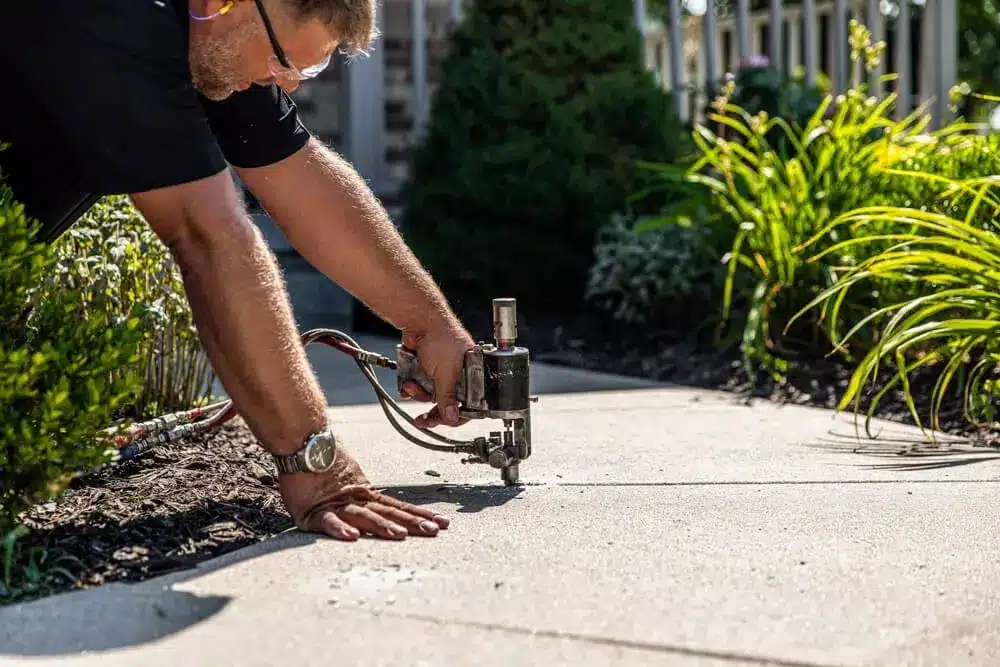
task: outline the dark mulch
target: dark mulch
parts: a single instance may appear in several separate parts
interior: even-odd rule
[[[62,587],[89,587],[111,582],[131,582],[191,567],[199,562],[267,538],[294,526],[281,501],[271,461],[241,420],[234,420],[200,439],[161,446],[138,458],[76,480],[58,502],[47,502],[31,509],[23,522],[32,530],[25,544],[44,547],[56,556],[69,556],[75,561],[67,565],[76,580],[58,582]]]
[[[155,449],[141,458],[74,482],[61,499],[32,509],[24,521],[33,531],[26,541],[77,560],[73,582],[61,581],[60,588],[88,587],[114,581],[136,581],[193,566],[199,562],[273,536],[294,526],[282,505],[270,459],[239,419],[206,437]],[[833,407],[846,386],[851,370],[838,363],[820,359],[793,365],[787,382],[779,386],[762,379],[751,385],[735,350],[721,352],[709,346],[666,337],[653,340],[595,318],[530,318],[519,327],[520,342],[529,348],[535,360],[728,391],[789,403]],[[953,400],[945,414],[944,428],[952,433],[973,434],[962,418],[960,401]],[[908,422],[912,420],[899,394],[888,397],[878,416]],[[476,339],[491,340],[489,313],[463,317]],[[933,379],[917,381],[915,393],[927,398]]]

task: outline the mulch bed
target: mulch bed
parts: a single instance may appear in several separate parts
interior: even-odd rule
[[[49,582],[58,587],[89,587],[111,582],[132,582],[194,566],[199,562],[273,536],[295,525],[283,507],[271,459],[239,418],[200,438],[161,446],[135,459],[77,479],[60,499],[38,505],[25,514],[24,522],[32,531],[24,542],[29,546],[41,546],[58,558],[69,558],[73,561],[59,563],[75,575],[75,581]]]
[[[75,559],[69,568],[74,578],[53,584],[45,592],[100,585],[107,582],[132,582],[187,568],[208,559],[271,537],[294,526],[283,507],[270,459],[239,418],[206,436],[154,449],[138,459],[77,480],[59,500],[32,508],[23,521],[32,531],[24,542]],[[722,352],[690,343],[638,338],[627,330],[584,318],[532,318],[519,328],[520,343],[529,347],[535,360],[721,390],[799,404],[832,407],[847,384],[851,369],[823,359],[792,366],[787,384],[750,383],[735,351]],[[908,410],[899,395],[888,398],[878,416],[909,422]],[[944,427],[952,433],[972,434],[957,404],[945,414]],[[469,318],[467,325],[477,339],[490,339],[490,323]],[[917,393],[930,394],[917,386]]]

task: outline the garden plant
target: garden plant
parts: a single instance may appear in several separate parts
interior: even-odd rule
[[[0,309],[0,536],[4,536],[4,592],[11,594],[19,589],[18,576],[35,571],[14,569],[15,543],[23,531],[14,531],[20,512],[32,504],[58,496],[78,471],[108,463],[113,451],[109,440],[99,437],[141,388],[141,377],[126,370],[138,361],[142,334],[142,304],[138,304],[123,316],[99,310],[81,314],[78,294],[70,290],[43,292],[39,287],[45,276],[56,273],[57,259],[52,247],[36,242],[37,223],[27,217],[8,186],[0,184]]]
[[[863,262],[867,254],[888,247],[883,230],[872,224],[865,231],[871,242],[864,248],[846,243],[855,228],[845,225],[831,227],[830,222],[856,208],[869,205],[922,207],[948,215],[960,204],[950,197],[938,197],[941,181],[911,178],[900,171],[931,173],[942,177],[996,173],[1000,165],[994,140],[983,136],[977,126],[958,121],[931,132],[929,115],[923,107],[897,120],[894,94],[878,99],[866,94],[864,86],[826,97],[804,125],[762,112],[752,114],[731,102],[732,84],[718,98],[706,124],[697,126],[693,134],[698,158],[690,168],[667,162],[646,165],[662,175],[666,187],[696,185],[710,193],[718,214],[704,216],[701,223],[724,228],[711,236],[729,238],[729,247],[720,259],[727,269],[720,297],[723,322],[733,327],[749,374],[761,369],[781,381],[791,360],[821,357],[837,339],[830,320],[821,310],[799,311],[843,278],[847,271]],[[906,297],[911,286],[888,280],[874,280],[839,304],[838,317],[849,326],[887,302]],[[872,71],[884,49],[861,24],[852,21],[850,40],[854,67]],[[849,361],[874,345],[879,332],[868,328],[856,330],[850,345],[834,346]],[[777,134],[792,151],[778,151],[773,138]],[[645,229],[670,223],[670,216],[661,216]],[[812,258],[801,251],[807,241],[811,242]]]
[[[997,334],[1000,322],[1000,170],[985,176],[964,178],[904,170],[890,170],[896,178],[919,179],[937,189],[937,202],[950,202],[945,206],[902,206],[868,205],[840,214],[802,246],[813,264],[845,252],[862,256],[861,261],[843,269],[839,279],[810,302],[801,313],[820,305],[828,318],[832,340],[839,350],[865,327],[875,326],[879,336],[874,345],[867,345],[839,407],[860,406],[866,385],[874,390],[869,402],[867,427],[886,393],[899,386],[915,423],[940,431],[942,406],[948,401],[960,405],[966,420],[985,432],[995,428],[1000,396],[1000,351]],[[858,322],[840,320],[842,305],[853,297],[853,291],[873,282],[898,286],[891,297]],[[842,229],[846,240],[815,253],[818,239]],[[913,377],[934,377],[929,396],[923,396],[913,383]],[[995,148],[990,144],[975,147],[995,166]],[[889,369],[887,383],[878,380],[883,367]],[[918,406],[927,397],[927,414],[922,416]]]
[[[176,266],[169,253],[125,197],[110,197],[100,202],[54,244],[37,242],[38,223],[26,215],[10,188],[0,182],[0,337],[0,530],[3,577],[0,581],[0,602],[11,602],[44,589],[55,576],[71,577],[60,556],[23,543],[28,531],[18,522],[21,513],[42,502],[58,498],[76,476],[114,461],[112,437],[116,428],[167,411],[196,405],[209,397],[214,376],[196,335]]]
[[[655,175],[639,167],[639,160],[672,159],[687,152],[687,133],[674,113],[672,98],[644,67],[631,7],[615,0],[587,0],[559,3],[536,0],[485,0],[473,4],[452,37],[432,104],[430,126],[412,154],[411,177],[403,192],[405,211],[400,228],[410,245],[460,311],[477,310],[500,290],[518,300],[520,311],[568,312],[580,309],[598,228],[627,210],[627,198],[655,182]],[[664,202],[662,192],[635,204],[632,214],[656,213]]]
[[[55,271],[46,275],[41,290],[42,297],[69,290],[78,297],[77,304],[82,317],[96,311],[120,318],[138,303],[146,304],[147,312],[137,370],[144,378],[141,391],[128,409],[128,416],[143,419],[204,404],[210,397],[215,375],[200,341],[186,297],[180,271],[169,251],[126,197],[113,196],[102,199],[55,243]]]

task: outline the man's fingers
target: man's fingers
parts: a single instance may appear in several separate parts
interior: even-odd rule
[[[462,366],[462,358],[458,358],[454,364],[442,365],[435,374],[434,378],[436,395],[434,397],[440,417],[441,423],[452,426],[457,426],[459,422],[457,395],[456,391],[458,379]]]
[[[403,395],[411,399],[423,402],[429,402],[433,400],[433,397],[416,382],[411,380],[403,383],[402,390]]]
[[[376,492],[376,501],[377,503],[395,508],[408,514],[417,516],[436,522],[440,528],[445,529],[450,525],[450,520],[438,514],[427,508],[411,504],[398,499],[381,492]]]
[[[402,540],[409,534],[407,528],[363,506],[351,504],[339,509],[338,513],[341,518],[352,526],[363,532],[370,533],[388,539]]]
[[[423,428],[434,428],[442,423],[439,406],[436,406],[426,413],[415,418],[415,421],[417,425]]]
[[[416,424],[423,428],[432,428],[445,423],[441,417],[440,406],[436,406],[428,412],[415,418]],[[458,422],[452,426],[460,426],[468,423],[469,419],[466,417],[460,417]]]
[[[398,508],[376,502],[369,503],[366,507],[384,517],[408,529],[410,535],[423,536],[436,536],[439,530],[438,524],[429,518],[410,513]]]
[[[405,539],[406,535],[435,536],[440,530],[449,528],[450,520],[435,513],[430,509],[408,503],[377,491],[369,487],[359,487],[354,492],[363,497],[359,502],[313,512],[302,527],[305,531],[325,534],[338,540],[355,541],[364,533],[395,540]]]
[[[333,538],[348,541],[356,541],[360,536],[360,531],[347,523],[340,518],[331,510],[327,510],[320,513],[316,514],[306,527],[309,532],[323,533],[328,535]]]

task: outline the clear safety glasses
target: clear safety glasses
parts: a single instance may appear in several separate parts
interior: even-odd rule
[[[261,0],[254,0],[260,14],[269,38],[274,54],[269,57],[268,63],[271,74],[276,78],[292,82],[296,82],[313,78],[317,76],[327,68],[332,59],[332,53],[328,55],[321,61],[314,65],[300,69],[290,62],[279,42]]]

